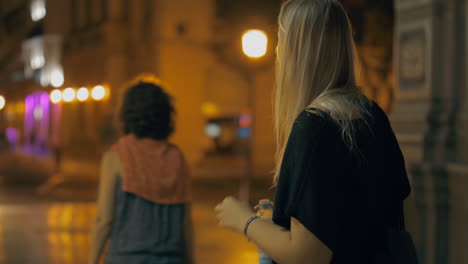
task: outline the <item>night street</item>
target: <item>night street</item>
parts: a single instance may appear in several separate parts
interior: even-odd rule
[[[39,195],[36,186],[20,187],[2,185],[0,195],[0,264],[78,264],[87,263],[88,253],[90,242],[90,232],[96,209],[94,201],[96,193],[96,184],[91,182],[80,182],[76,180],[72,182],[66,182],[57,186],[45,194]],[[194,201],[193,212],[196,240],[196,257],[197,263],[257,263],[257,248],[247,241],[243,236],[218,227],[213,211],[215,204],[227,195],[237,193],[237,180],[222,180],[207,179],[194,181],[193,195]],[[252,201],[265,197],[272,198],[272,192],[268,190],[268,182],[263,181],[254,185],[256,191],[253,195]]]
[[[258,251],[257,245],[280,263],[345,263],[374,264],[384,259],[396,264],[468,264],[468,0],[0,0],[0,264],[103,264],[106,256],[108,264],[166,263],[177,264],[262,264],[272,259]],[[195,260],[188,257],[187,248],[194,235]],[[192,208],[194,226],[192,230],[186,208]],[[258,216],[242,201],[249,201]],[[277,221],[269,221],[271,210]],[[247,232],[253,244],[241,233]]]

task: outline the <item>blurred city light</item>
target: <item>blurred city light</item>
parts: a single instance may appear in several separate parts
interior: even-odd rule
[[[202,113],[206,116],[211,117],[215,116],[219,114],[219,110],[217,105],[213,103],[204,103],[201,108]]]
[[[43,111],[41,107],[40,106],[36,106],[34,109],[33,114],[34,120],[38,121],[42,119],[43,115]]]
[[[206,125],[205,130],[206,135],[207,135],[212,138],[216,138],[220,136],[221,134],[221,129],[219,125],[217,124],[211,123]]]
[[[250,114],[248,113],[244,114],[242,114],[239,119],[239,126],[245,128],[250,127],[251,125],[252,119]]]
[[[265,32],[260,30],[248,30],[243,34],[242,39],[242,45],[243,51],[245,55],[251,58],[258,58],[262,57],[266,54],[268,42],[268,38]]]
[[[66,102],[70,102],[74,100],[75,98],[75,90],[72,88],[66,88],[63,92],[63,100]]]
[[[78,89],[77,94],[77,99],[82,102],[85,101],[89,98],[89,92],[87,88],[85,87],[80,87],[82,88]]]
[[[6,101],[4,97],[5,96],[0,95],[0,110],[1,110],[5,107]]]
[[[238,137],[241,138],[246,138],[250,137],[251,133],[251,129],[247,127],[240,127],[237,132]]]
[[[58,68],[53,70],[52,70],[50,74],[50,82],[53,87],[59,87],[63,85],[64,81],[64,75],[62,70]]]
[[[59,103],[62,99],[62,92],[60,90],[56,89],[54,89],[50,94],[50,101],[55,104]]]
[[[36,54],[32,55],[30,63],[31,69],[35,69],[33,70],[39,69],[43,67],[45,63],[45,59],[43,55],[41,54]]]
[[[92,89],[91,95],[94,100],[101,100],[105,97],[106,93],[106,91],[104,87],[100,85],[96,86]]]
[[[38,21],[42,19],[46,16],[47,11],[46,10],[45,0],[32,0],[30,7],[31,17],[31,18],[34,22]]]

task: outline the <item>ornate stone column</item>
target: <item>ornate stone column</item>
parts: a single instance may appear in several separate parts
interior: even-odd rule
[[[391,118],[407,162],[407,167],[413,179],[413,192],[416,198],[417,211],[419,216],[420,240],[419,246],[421,263],[464,263],[458,258],[466,257],[459,243],[461,238],[454,236],[454,229],[461,228],[461,224],[453,218],[455,212],[460,209],[460,202],[466,201],[467,194],[462,195],[459,188],[468,188],[466,178],[457,176],[463,166],[456,162],[462,154],[458,143],[463,142],[461,130],[466,119],[460,118],[460,98],[467,86],[462,87],[461,63],[467,59],[459,54],[467,47],[461,44],[465,41],[460,36],[461,29],[466,28],[460,24],[462,17],[462,0],[395,0],[396,12],[395,53],[397,84],[397,98],[395,110]]]
[[[465,246],[468,245],[468,142],[468,85],[467,81],[468,71],[467,67],[468,57],[468,1],[464,0],[458,0],[454,8],[455,15],[454,22],[455,42],[453,48],[454,53],[453,55],[455,67],[453,72],[454,82],[453,113],[450,124],[449,151],[448,175],[449,201],[450,206],[449,223],[449,263],[468,263],[468,253]]]

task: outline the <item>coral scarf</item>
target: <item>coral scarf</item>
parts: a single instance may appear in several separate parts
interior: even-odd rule
[[[122,172],[122,190],[136,195],[152,202],[163,204],[171,204],[186,203],[190,201],[190,180],[188,174],[188,167],[182,153],[175,145],[162,141],[158,141],[146,138],[142,139],[138,139],[133,135],[127,135],[120,138],[113,148],[116,152],[119,158]]]

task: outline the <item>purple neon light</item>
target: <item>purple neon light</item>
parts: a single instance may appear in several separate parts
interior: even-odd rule
[[[39,144],[43,146],[47,145],[48,141],[49,124],[50,108],[49,97],[47,92],[38,92],[29,95],[26,97],[25,102],[24,132],[25,142],[26,147],[32,145]],[[38,107],[40,107],[42,111],[42,118],[39,120],[35,120],[34,115],[34,110]]]

